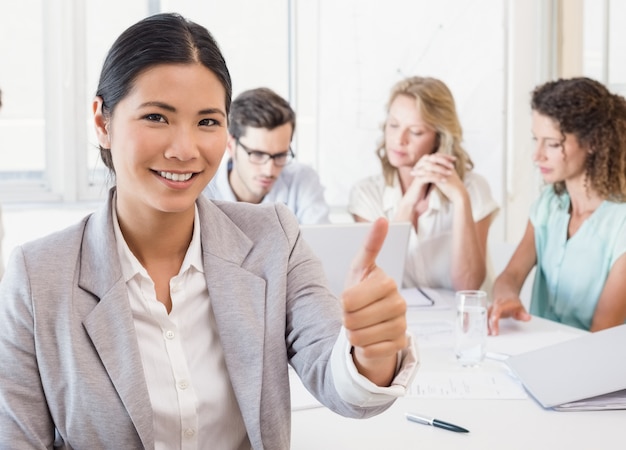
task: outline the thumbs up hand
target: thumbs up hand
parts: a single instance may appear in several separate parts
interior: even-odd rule
[[[353,359],[358,372],[379,386],[388,386],[394,378],[398,352],[406,347],[408,343],[406,335],[406,302],[398,291],[395,281],[384,273],[376,264],[375,260],[383,245],[388,229],[387,219],[380,218],[374,222],[362,249],[353,261],[347,282],[347,287],[342,294],[341,298],[343,309],[343,324],[347,331],[349,341],[353,347]]]

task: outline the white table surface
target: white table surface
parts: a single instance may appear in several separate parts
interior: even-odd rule
[[[530,397],[522,399],[418,398],[403,397],[399,399],[384,413],[370,419],[351,419],[340,416],[323,407],[297,410],[292,413],[292,449],[304,449],[482,449],[626,449],[626,411],[561,412],[544,409]],[[574,337],[584,332],[533,316],[530,322],[525,323],[508,320],[501,322],[501,336],[488,338],[488,351],[503,351],[510,347],[512,353],[519,353],[526,346],[528,350],[553,343]],[[423,337],[417,336],[420,347],[421,373],[469,371],[499,371],[509,373],[502,362],[488,359],[478,368],[460,368],[454,359],[451,333],[444,332]],[[410,308],[408,315],[409,328],[419,329],[420,324],[431,331],[453,320],[454,309]],[[410,422],[405,419],[405,412],[415,412],[432,416],[468,428],[470,433],[457,433],[434,427]]]

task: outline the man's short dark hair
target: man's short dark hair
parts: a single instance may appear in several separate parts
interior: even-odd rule
[[[245,135],[247,127],[262,128],[271,130],[287,123],[292,124],[292,137],[295,130],[295,113],[288,102],[269,88],[258,88],[245,91],[235,98],[231,105],[229,120],[229,132],[236,140]]]

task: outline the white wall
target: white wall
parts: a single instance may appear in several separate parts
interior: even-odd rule
[[[432,76],[442,79],[452,90],[464,129],[465,147],[474,161],[476,171],[487,178],[495,198],[503,206],[491,230],[492,239],[516,242],[521,236],[530,204],[537,194],[540,183],[535,175],[530,157],[529,94],[534,85],[546,79],[546,65],[550,55],[542,51],[549,37],[551,2],[541,1],[462,0],[426,1],[387,0],[383,6],[375,0],[310,0],[294,1],[296,22],[295,96],[292,100],[298,111],[298,132],[295,146],[299,159],[314,166],[327,188],[327,198],[339,217],[346,203],[349,189],[359,179],[381,170],[373,151],[381,137],[380,125],[384,117],[384,109],[390,88],[399,79],[413,75]]]
[[[390,88],[396,81],[411,75],[432,76],[442,79],[452,90],[464,128],[465,145],[475,161],[478,171],[486,175],[498,200],[502,190],[501,167],[504,121],[503,111],[506,56],[503,1],[497,0],[476,0],[472,2],[457,0],[442,2],[389,0],[382,9],[376,0],[356,0],[339,2],[320,0],[318,4],[319,32],[316,37],[318,52],[299,55],[298,62],[316,66],[315,78],[297,76],[299,100],[316,87],[317,105],[310,111],[298,111],[317,132],[315,161],[327,191],[328,201],[334,205],[346,205],[350,187],[361,178],[381,171],[374,151],[381,136],[380,126],[385,116],[385,105]],[[299,33],[299,41],[304,41],[310,36]],[[308,142],[299,142],[299,149]]]
[[[434,2],[427,0],[389,0],[383,3],[372,0],[267,0],[260,2],[237,0],[227,1],[161,0],[164,10],[175,10],[204,25],[214,34],[226,57],[233,79],[235,95],[245,89],[262,85],[269,86],[290,100],[299,114],[295,146],[299,159],[316,167],[328,187],[329,201],[336,206],[333,217],[340,221],[350,185],[358,179],[378,170],[373,151],[380,136],[379,125],[384,115],[384,105],[391,85],[400,77],[416,74],[440,77],[450,86],[456,98],[466,136],[466,145],[476,164],[476,170],[487,177],[503,209],[492,229],[492,239],[517,242],[525,225],[529,206],[539,186],[530,161],[529,93],[533,86],[547,77],[547,63],[552,55],[544,51],[549,40],[551,1],[453,0]],[[86,65],[83,101],[92,95],[102,59],[114,36],[133,21],[122,14],[125,1],[115,0],[104,6],[97,2],[75,7],[78,3],[52,0],[45,8],[63,8],[68,16],[62,20],[69,25],[81,20],[80,10],[89,18],[81,30],[87,35],[86,56],[75,60]],[[66,225],[93,207],[79,204],[63,214],[64,203],[46,206],[31,204],[5,205],[5,254],[16,243]],[[20,91],[11,89],[4,99],[13,102]],[[12,106],[8,103],[0,116],[11,114]],[[140,1],[135,0],[131,9],[136,16]],[[18,148],[19,143],[6,143],[6,148]],[[64,131],[64,139],[71,139],[71,133]],[[71,165],[73,161],[65,160],[62,165]],[[73,145],[80,150],[87,145]]]

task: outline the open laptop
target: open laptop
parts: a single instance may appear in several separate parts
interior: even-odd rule
[[[312,225],[300,225],[303,238],[322,262],[331,292],[339,296],[345,288],[345,281],[352,261],[360,250],[371,227],[372,223],[338,223],[334,224]],[[398,288],[402,287],[402,281],[409,236],[410,222],[390,222],[388,233],[383,246],[376,260],[378,266],[396,281]]]

